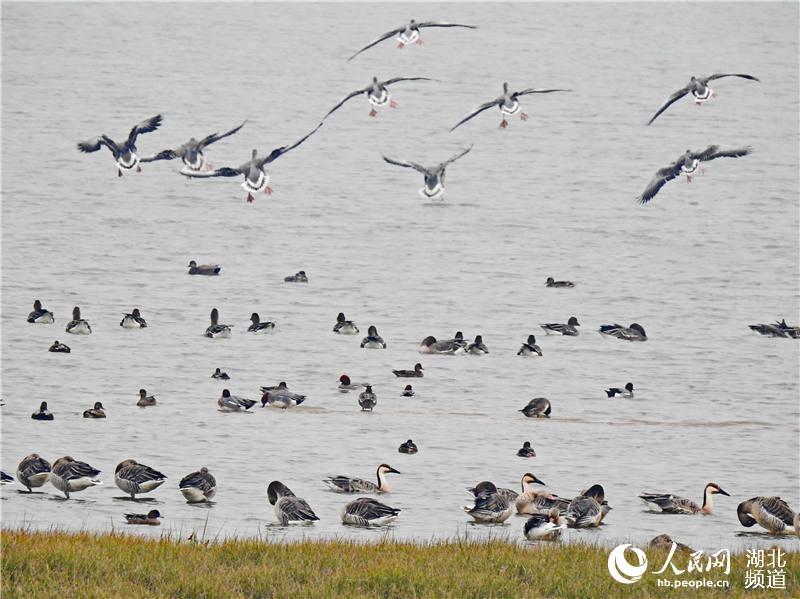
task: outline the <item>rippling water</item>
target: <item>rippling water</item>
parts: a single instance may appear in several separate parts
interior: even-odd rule
[[[495,528],[468,525],[465,488],[484,478],[514,489],[529,470],[565,497],[599,481],[614,509],[599,530],[569,532],[567,539],[644,541],[661,532],[702,548],[739,547],[773,539],[741,535],[735,505],[756,494],[780,495],[798,509],[798,342],[756,336],[746,324],[798,318],[798,4],[714,4],[482,5],[113,5],[3,5],[2,469],[12,473],[21,457],[35,451],[50,460],[67,453],[102,470],[104,484],[61,501],[52,485],[31,497],[3,487],[2,525],[104,530],[121,526],[121,513],[157,506],[167,517],[162,528],[136,532],[252,536],[280,539],[331,537],[374,538],[379,532],[342,527],[337,514],[349,498],[325,490],[321,478],[338,473],[370,478],[381,461],[400,469],[386,502],[403,510],[390,535],[420,540],[458,535],[521,537],[522,517]],[[308,143],[271,165],[274,194],[247,205],[237,180],[190,181],[178,176],[176,163],[145,164],[143,172],[118,178],[108,152],[81,156],[74,143],[101,132],[121,138],[135,122],[162,111],[162,129],[139,138],[142,155],[249,120],[242,132],[208,150],[211,163],[232,165],[301,137],[340,98],[372,77],[433,76],[439,81],[400,83],[393,90],[399,107],[370,120],[364,99],[348,102]],[[744,159],[715,161],[690,186],[675,180],[644,209],[633,202],[653,173],[683,152],[710,144],[754,146],[756,153]],[[294,411],[255,408],[252,414],[221,414],[214,404],[224,385],[208,377],[217,366],[229,372],[231,392],[258,399],[258,386],[285,381],[309,400]],[[448,134],[447,129],[476,105],[497,95],[504,79],[513,87],[567,87],[575,91],[523,99],[530,119],[500,131],[495,110]],[[387,42],[346,63],[345,57],[380,33],[412,16],[479,24],[480,30],[429,30],[425,46],[397,50]],[[713,479],[733,496],[716,498],[713,517],[669,517],[648,514],[635,496],[641,491],[666,491],[701,500],[703,486]],[[697,109],[688,99],[677,103],[649,128],[643,126],[662,101],[690,77],[718,71],[754,73],[763,81],[720,80],[717,100]],[[435,163],[474,142],[473,152],[449,168],[446,202],[421,201],[419,174],[384,164],[379,154]],[[312,527],[276,528],[265,488],[277,478],[309,501],[322,520]],[[136,506],[113,485],[114,466],[129,456],[167,473],[169,481]],[[415,347],[428,334],[447,339],[457,330],[482,335],[492,353],[482,357],[419,356]],[[186,506],[176,483],[203,464],[216,475],[220,489],[213,506]],[[537,336],[545,357],[520,359],[515,351],[540,322],[564,322],[575,314],[582,324],[579,338]],[[356,339],[329,332],[341,309],[363,329],[374,323],[389,344],[386,351],[360,350]],[[342,372],[373,383],[380,400],[374,414],[359,413],[356,396],[335,391]],[[634,345],[596,334],[602,322],[643,323],[651,340]],[[404,399],[391,368],[410,368],[418,360],[426,369],[413,399]],[[95,333],[85,339],[63,333],[72,305],[80,305]],[[202,337],[213,306],[236,331],[228,341]],[[551,398],[551,420],[527,420],[517,411],[534,396]],[[33,326],[24,321],[35,297],[56,313],[56,325]],[[244,334],[252,310],[278,323],[273,337]],[[224,265],[218,278],[188,277],[185,266],[190,259]],[[631,381],[638,387],[634,401],[607,401],[602,389]],[[136,305],[151,325],[142,331],[122,330],[117,322]],[[100,399],[109,411],[106,421],[83,420],[80,413]],[[134,406],[140,386],[159,397],[159,407],[143,410]],[[34,422],[29,415],[45,399],[57,420]],[[575,280],[575,289],[545,289],[547,275]],[[524,440],[532,440],[538,457],[525,461],[514,454]],[[410,437],[421,447],[418,456],[398,455],[397,446]],[[282,277],[304,268],[309,285],[283,284]],[[70,356],[46,352],[54,338],[73,346]]]

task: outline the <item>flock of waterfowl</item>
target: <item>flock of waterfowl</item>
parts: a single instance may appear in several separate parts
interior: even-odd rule
[[[250,159],[237,167],[212,168],[205,159],[207,147],[240,131],[245,122],[221,134],[215,133],[139,158],[137,144],[141,136],[158,130],[163,118],[158,114],[134,126],[124,141],[118,142],[104,134],[78,144],[79,151],[90,153],[107,147],[115,159],[120,177],[124,171],[141,170],[140,164],[181,158],[184,176],[199,178],[242,176],[248,202],[253,202],[255,193],[272,193],[266,166],[302,144],[321,128],[325,120],[354,97],[365,96],[371,107],[369,115],[375,117],[380,106],[396,107],[388,88],[402,82],[433,81],[426,77],[397,77],[381,80],[374,76],[371,83],[344,96],[318,123],[297,140],[260,157],[254,148]],[[483,480],[469,490],[474,502],[462,509],[477,523],[503,523],[515,512],[528,517],[523,527],[524,536],[532,540],[557,540],[565,527],[584,528],[599,526],[611,509],[602,486],[595,483],[574,497],[563,497],[534,488],[545,483],[528,472],[522,477],[520,493]],[[30,493],[49,482],[66,497],[101,484],[100,470],[69,456],[60,457],[51,464],[35,452],[20,461],[15,477]],[[800,517],[779,497],[758,496],[739,503],[736,513],[745,528],[758,524],[773,534],[800,533]],[[643,204],[650,202],[666,183],[684,174],[688,183],[704,162],[726,157],[735,158],[750,155],[751,147],[724,149],[712,144],[700,151],[687,150],[675,162],[659,170],[637,199]],[[116,465],[113,482],[131,498],[155,491],[167,481],[167,475],[129,458]],[[298,497],[281,481],[270,481],[266,488],[267,499],[281,525],[320,520],[308,502]],[[644,493],[639,496],[650,508],[669,514],[711,514],[714,494],[729,495],[713,481],[705,486],[702,504],[670,494]],[[559,88],[510,90],[504,82],[502,95],[484,103],[453,125],[451,132],[489,109],[497,108],[502,115],[501,128],[508,127],[507,117],[518,115],[524,122],[528,115],[520,109],[521,96],[571,91]],[[402,510],[363,496],[345,504],[340,515],[344,524],[362,526],[383,525],[396,519]],[[380,464],[374,481],[337,474],[322,481],[333,491],[352,494],[385,495],[391,491],[387,474],[401,474],[387,464]],[[412,161],[383,157],[388,164],[417,170],[424,178],[423,195],[428,198],[443,198],[446,168],[471,151],[472,145],[436,165],[427,167]],[[459,330],[450,340],[426,336],[417,347],[420,354],[489,354],[489,349],[480,333],[469,343]],[[703,78],[692,77],[690,83],[671,95],[650,120],[649,125],[675,102],[691,93],[698,106],[716,96],[708,83],[727,76],[759,81],[748,74],[719,73]],[[396,37],[398,45],[422,44],[421,28],[476,28],[470,25],[429,21],[411,22],[387,32],[352,55],[348,61],[384,40]],[[211,502],[218,491],[215,477],[204,467],[181,478],[178,488],[188,503]],[[261,387],[261,405],[292,409],[305,401],[307,396],[290,391],[284,381],[275,386]],[[377,395],[370,383],[354,383],[346,374],[339,377],[339,392],[359,391],[358,403],[362,411],[372,411],[378,405]],[[648,339],[644,327],[636,322],[626,326],[615,323],[599,325],[598,333],[621,340],[643,342]],[[237,396],[225,388],[216,402],[221,412],[245,412],[258,404],[255,400]],[[800,328],[781,322],[750,325],[751,330],[773,337],[800,338]],[[218,308],[213,308],[204,335],[210,338],[230,338],[233,325],[221,323]],[[574,315],[564,323],[541,323],[546,334],[578,337],[580,324]],[[549,418],[553,412],[549,399],[533,398],[520,410],[526,417]],[[64,330],[69,334],[92,335],[92,327],[76,305]],[[27,322],[52,325],[56,318],[37,298]],[[278,325],[252,312],[246,333],[271,333]],[[372,324],[359,344],[364,349],[386,349],[387,343]],[[138,307],[124,314],[119,326],[130,330],[149,326]],[[130,524],[158,525],[162,516],[157,509],[145,514],[124,514]],[[341,335],[359,335],[359,327],[339,312],[332,331]],[[190,275],[218,276],[222,272],[219,265],[198,265],[193,259],[188,265]],[[542,350],[531,333],[517,352],[518,356],[542,357]],[[633,399],[634,384],[605,389],[608,398]],[[419,362],[410,370],[392,370],[396,378],[423,378],[425,370]],[[106,409],[99,401],[82,413],[84,418],[106,418]],[[141,388],[137,405],[141,407],[157,406],[156,398]],[[55,419],[44,401],[31,418],[46,421]],[[570,289],[575,283],[547,277],[546,287]],[[308,283],[306,272],[300,271],[283,279],[290,283]],[[419,449],[410,438],[397,451],[413,456]],[[516,454],[527,459],[536,456],[528,440]],[[56,340],[50,352],[70,353],[70,347]],[[226,381],[231,377],[217,368],[211,377]],[[405,385],[402,397],[414,396],[412,385]],[[13,478],[2,472],[3,485],[15,482]],[[653,540],[654,545],[664,541],[664,535]]]

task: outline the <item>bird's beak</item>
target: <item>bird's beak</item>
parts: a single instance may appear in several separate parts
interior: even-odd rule
[[[400,472],[393,468],[390,468],[389,472],[400,474]]]
[[[547,484],[543,481],[537,478],[532,482],[535,484],[545,485]]]
[[[730,494],[725,491],[724,490],[720,488],[719,491],[719,493],[726,496],[730,496]]]

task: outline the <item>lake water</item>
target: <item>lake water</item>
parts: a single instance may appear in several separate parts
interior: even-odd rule
[[[2,487],[2,526],[105,530],[123,527],[122,513],[157,507],[166,517],[160,528],[125,527],[135,533],[223,536],[378,538],[383,532],[341,526],[338,512],[351,497],[328,492],[320,480],[334,473],[372,478],[381,461],[399,469],[386,503],[404,510],[388,534],[399,539],[504,536],[522,539],[522,516],[495,527],[469,525],[466,488],[485,478],[514,489],[529,470],[564,497],[600,482],[613,509],[600,529],[567,532],[566,540],[644,542],[662,532],[695,547],[737,549],[775,541],[763,535],[742,536],[735,506],[754,495],[779,495],[799,509],[798,341],[757,336],[747,324],[798,319],[798,4],[555,4],[371,5],[7,4],[3,5],[2,386],[2,470],[13,474],[21,457],[36,451],[51,461],[67,453],[102,470],[103,485],[62,500],[50,483],[33,497]],[[122,139],[133,124],[160,111],[163,127],[138,140],[143,156],[248,121],[240,133],[209,148],[209,162],[232,166],[303,136],[347,92],[365,86],[373,75],[435,77],[392,87],[398,106],[370,119],[363,97],[347,103],[307,142],[271,165],[273,193],[246,205],[240,179],[186,180],[175,161],[144,165],[143,173],[118,177],[110,153],[79,154],[74,143],[101,133]],[[634,202],[655,171],[684,152],[711,144],[755,147],[752,157],[714,161],[691,185],[674,180],[645,208]],[[447,130],[474,107],[500,94],[503,80],[513,88],[561,87],[573,92],[522,98],[530,119],[500,130],[498,111],[490,110],[450,134]],[[708,481],[718,482],[732,497],[717,496],[711,517],[652,516],[636,497],[642,491],[671,492],[700,501]],[[215,402],[223,389],[258,400],[258,387],[283,381],[309,399],[288,412],[256,407],[250,415],[219,413]],[[424,30],[425,45],[398,50],[390,40],[346,63],[346,57],[378,35],[413,16],[479,25],[479,29]],[[421,175],[383,163],[380,154],[434,164],[471,144],[474,150],[449,168],[445,202],[420,199]],[[684,98],[648,127],[644,125],[667,96],[696,74],[752,72],[762,83],[730,78],[716,82],[718,98],[699,108]],[[276,478],[307,499],[321,519],[314,527],[276,527],[265,484]],[[113,484],[114,465],[130,457],[166,473],[168,482],[134,506]],[[419,356],[416,346],[427,334],[447,339],[457,330],[482,335],[491,353],[484,356]],[[177,481],[204,464],[217,476],[219,490],[213,506],[186,505]],[[389,345],[385,351],[361,350],[357,338],[330,333],[339,310],[365,330],[374,323]],[[336,392],[339,374],[372,382],[379,399],[374,413],[360,413],[356,395]],[[599,336],[598,327],[612,322],[643,324],[650,341],[634,344]],[[413,400],[399,397],[405,382],[390,372],[419,362],[426,368]],[[574,314],[581,324],[579,337],[545,337],[537,323],[564,322]],[[212,306],[235,331],[228,341],[203,338]],[[538,395],[552,400],[551,420],[527,419],[517,411]],[[88,338],[66,335],[63,329],[75,304],[95,330]],[[25,319],[36,297],[57,315],[55,325],[28,325]],[[273,336],[245,334],[252,311],[278,323]],[[217,278],[186,276],[189,259],[223,265]],[[132,307],[139,307],[150,328],[129,332],[117,324]],[[545,356],[527,360],[515,354],[530,332],[536,334]],[[636,385],[636,400],[607,400],[603,390],[631,381]],[[32,421],[29,414],[46,399],[56,421]],[[102,400],[109,418],[85,421],[81,412]],[[159,398],[157,408],[135,406],[140,386]],[[547,289],[547,276],[574,280],[575,289]],[[421,447],[418,455],[400,455],[396,447],[410,437]],[[54,338],[73,346],[70,356],[46,352]],[[308,285],[284,284],[283,277],[304,269]],[[538,456],[527,461],[514,455],[530,439]],[[209,376],[217,366],[233,377],[224,385]]]

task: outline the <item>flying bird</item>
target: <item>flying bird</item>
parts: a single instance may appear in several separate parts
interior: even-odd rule
[[[443,196],[444,192],[445,176],[447,166],[467,154],[473,148],[471,146],[456,155],[433,167],[426,167],[414,162],[408,161],[402,161],[383,156],[383,160],[390,164],[407,168],[411,168],[423,174],[424,178],[424,187],[419,191],[424,198],[437,199]]]
[[[139,162],[146,163],[163,160],[172,160],[176,158],[180,158],[187,169],[196,172],[202,171],[205,167],[212,168],[205,162],[204,150],[206,147],[224,138],[232,135],[238,132],[244,125],[246,121],[240,125],[222,134],[214,133],[207,136],[199,140],[193,137],[188,141],[174,149],[166,149],[152,156],[141,158]]]
[[[264,192],[270,195],[273,191],[269,184],[269,175],[265,169],[266,165],[274,161],[284,154],[300,145],[321,127],[323,123],[319,123],[313,130],[297,141],[292,144],[274,149],[268,156],[259,158],[257,149],[253,149],[251,160],[237,167],[224,167],[208,172],[191,172],[181,171],[182,175],[195,178],[226,177],[233,177],[244,175],[242,187],[248,193],[246,202],[251,203],[255,200],[253,193]]]
[[[695,152],[688,150],[673,163],[658,170],[653,178],[638,198],[639,204],[645,204],[652,200],[662,187],[668,182],[683,174],[687,177],[687,182],[690,183],[693,176],[699,169],[702,175],[703,170],[700,163],[724,157],[739,158],[753,153],[752,147],[747,147],[721,151],[718,145],[710,145],[706,149]]]
[[[377,77],[373,77],[372,82],[367,86],[361,89],[356,90],[347,95],[330,110],[323,118],[323,120],[346,103],[350,99],[365,93],[372,108],[368,116],[374,117],[378,114],[376,108],[384,106],[388,103],[391,108],[397,108],[397,103],[391,97],[387,88],[388,86],[401,81],[416,81],[420,80],[431,81],[432,79],[424,77],[396,77],[383,81],[379,81]]]
[[[364,47],[348,58],[349,61],[368,49],[389,38],[396,36],[398,42],[397,47],[402,48],[415,42],[418,46],[423,44],[419,31],[421,28],[438,27],[460,27],[465,28],[478,29],[474,26],[461,24],[431,21],[417,23],[414,19],[410,19],[409,23],[385,33]]]
[[[141,122],[132,128],[126,141],[120,144],[103,134],[98,137],[76,144],[80,152],[89,153],[97,151],[104,145],[111,151],[118,166],[118,176],[122,176],[122,169],[129,170],[136,168],[137,172],[141,172],[140,160],[137,155],[136,140],[139,135],[155,131],[160,125],[163,117],[159,114]]]
[[[695,104],[699,106],[716,95],[715,91],[708,85],[709,81],[732,76],[759,82],[758,78],[747,74],[719,73],[708,77],[700,78],[692,77],[687,85],[673,93],[650,120],[648,126],[670,106],[675,102],[690,93],[694,96]]]
[[[519,91],[509,92],[508,83],[504,81],[503,86],[503,94],[495,99],[481,105],[475,110],[456,124],[456,125],[449,130],[452,131],[482,112],[496,106],[499,108],[503,117],[499,127],[506,128],[508,123],[505,117],[517,114],[520,110],[520,104],[518,98],[522,95],[572,91],[567,89],[543,89],[529,88]],[[528,119],[528,115],[524,112],[520,112],[520,119],[524,121]]]

